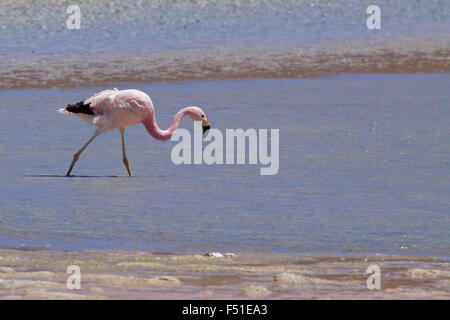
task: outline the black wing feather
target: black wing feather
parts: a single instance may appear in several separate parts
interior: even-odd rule
[[[69,112],[74,113],[82,113],[90,115],[95,115],[94,111],[90,108],[90,103],[86,104],[85,105],[84,101],[80,101],[75,104],[68,104],[65,109]]]

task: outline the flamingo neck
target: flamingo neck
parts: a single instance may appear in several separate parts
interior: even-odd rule
[[[158,140],[165,141],[171,138],[172,134],[178,127],[180,122],[183,117],[189,114],[190,107],[186,107],[177,112],[174,117],[168,129],[164,130],[160,129],[157,124],[155,118],[155,113],[153,112],[142,121],[143,125],[144,125],[150,135],[154,138]]]

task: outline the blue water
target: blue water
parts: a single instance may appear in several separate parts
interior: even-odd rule
[[[34,54],[65,52],[106,52],[112,49],[123,52],[138,51],[149,53],[171,49],[206,48],[228,46],[276,47],[282,45],[306,45],[319,42],[341,41],[355,39],[377,39],[389,42],[401,35],[408,36],[439,37],[438,33],[444,33],[448,36],[450,6],[447,0],[412,1],[408,0],[384,0],[375,2],[368,0],[259,0],[255,1],[239,0],[223,0],[219,1],[199,0],[183,1],[146,0],[132,2],[124,0],[101,0],[79,3],[81,18],[81,30],[69,30],[66,26],[68,6],[76,3],[66,0],[55,3],[5,0],[0,7],[1,28],[0,39],[0,52],[30,55],[32,49]],[[375,32],[368,32],[366,25],[367,7],[374,4],[380,6],[382,21],[382,29]]]
[[[350,75],[313,79],[279,79],[137,84],[115,84],[119,89],[136,88],[147,92],[152,98],[157,111],[157,121],[161,127],[167,127],[173,115],[184,105],[198,105],[204,109],[213,127],[223,130],[227,128],[278,128],[280,132],[280,170],[276,176],[261,176],[257,165],[173,165],[170,154],[175,142],[159,142],[150,137],[141,125],[126,129],[128,157],[135,177],[128,178],[121,157],[120,135],[116,132],[105,134],[93,142],[81,157],[70,178],[63,177],[74,154],[95,130],[76,117],[57,113],[56,109],[89,96],[102,88],[18,90],[0,90],[0,246],[49,247],[55,249],[115,249],[181,252],[234,251],[339,254],[378,253],[449,257],[450,165],[450,115],[449,94],[450,78],[449,74],[381,75]],[[192,121],[184,119],[180,126],[193,131]]]

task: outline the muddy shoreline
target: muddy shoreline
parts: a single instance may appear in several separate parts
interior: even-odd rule
[[[349,73],[362,74],[391,73],[450,73],[450,50],[438,49],[434,51],[416,51],[406,52],[384,49],[378,49],[373,52],[337,53],[314,52],[298,48],[287,52],[264,51],[250,50],[241,52],[213,51],[194,51],[189,54],[189,58],[184,58],[175,52],[145,55],[133,54],[82,54],[69,56],[63,55],[41,55],[11,60],[6,59],[0,62],[0,89],[53,88],[79,88],[93,86],[107,86],[112,83],[131,82],[139,83],[154,82],[174,82],[198,80],[249,79],[254,78],[311,78]]]
[[[75,251],[29,250],[22,248],[0,249],[0,299],[253,299],[448,299],[450,295],[450,275],[447,261],[436,258],[379,255],[361,256],[290,255],[237,253],[233,256],[216,258],[198,254],[183,254],[115,251]],[[367,266],[376,264],[381,268],[381,290],[367,290],[366,282],[369,275],[365,273]],[[72,265],[80,266],[80,289],[68,289],[66,284],[69,276],[66,269]]]

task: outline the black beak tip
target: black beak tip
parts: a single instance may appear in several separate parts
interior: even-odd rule
[[[206,136],[211,127],[209,126],[211,125],[207,125],[202,127],[203,133],[203,137],[207,137]]]

